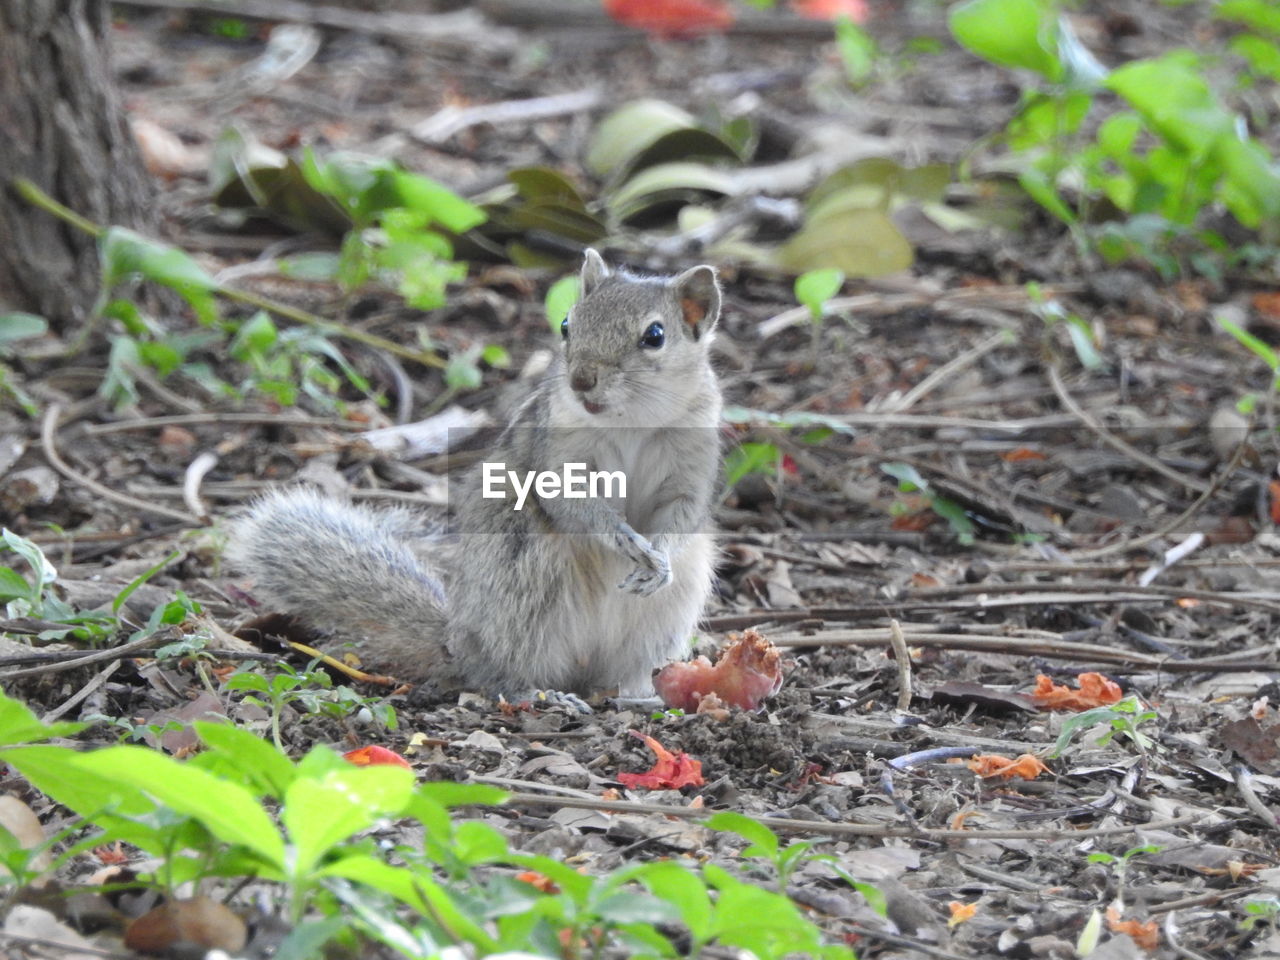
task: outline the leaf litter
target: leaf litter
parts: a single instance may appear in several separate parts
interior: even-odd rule
[[[420,779],[475,780],[566,799],[491,817],[521,847],[602,871],[631,858],[690,857],[728,863],[744,850],[742,838],[625,805],[616,792],[626,772],[669,764],[644,799],[680,814],[725,808],[779,824],[784,843],[812,839],[829,860],[806,861],[788,888],[836,938],[855,938],[866,955],[1072,955],[1095,915],[1102,950],[1145,949],[1229,959],[1275,948],[1275,935],[1250,907],[1278,896],[1274,809],[1280,808],[1275,722],[1257,703],[1280,702],[1273,637],[1280,601],[1274,497],[1262,472],[1233,469],[1198,511],[1143,550],[1122,544],[1161,529],[1193,503],[1185,486],[1116,449],[1065,407],[1046,371],[1045,341],[1072,357],[1071,335],[1050,329],[1019,291],[1026,281],[1050,282],[1105,335],[1105,353],[1125,357],[1126,377],[1064,364],[1060,385],[1105,430],[1206,488],[1233,454],[1216,448],[1205,418],[1266,381],[1190,296],[1123,267],[1095,277],[1072,276],[1061,236],[1045,231],[1015,243],[991,233],[949,233],[909,229],[913,268],[895,280],[864,280],[850,292],[875,302],[825,321],[818,367],[811,367],[811,330],[795,323],[760,341],[761,326],[796,306],[791,283],[748,271],[724,273],[730,301],[719,354],[732,403],[742,411],[732,442],[772,443],[795,471],[751,471],[723,499],[720,590],[696,652],[714,655],[726,630],[753,627],[779,645],[786,681],[755,707],[678,715],[602,707],[588,717],[553,705],[503,710],[476,696],[438,704],[392,695],[399,724],[286,705],[282,736],[297,755],[319,741],[347,750],[371,741],[408,759]],[[504,100],[493,66],[460,65],[447,88],[438,80],[448,52],[355,36],[298,75],[311,97],[253,97],[236,108],[236,122],[281,155],[299,139],[360,147],[451,97]],[[733,82],[739,63],[765,63],[760,110],[784,115],[802,104],[823,121],[800,80],[816,71],[811,44],[730,36],[691,55],[613,38],[526,68],[532,93],[591,77],[616,105],[656,96],[678,101],[683,127],[734,146],[686,94]],[[202,491],[220,516],[270,483],[302,474],[412,499],[438,453],[404,458],[349,442],[350,422],[314,423],[273,409],[259,424],[228,420],[210,399],[207,419],[184,424],[193,448],[221,450]],[[5,504],[7,525],[43,543],[67,584],[124,584],[171,553],[181,533],[62,480]],[[863,92],[865,116],[845,111],[839,121],[943,163],[957,158],[950,110],[972,127],[995,127],[1015,94],[970,60],[945,52],[896,84]],[[179,58],[169,43],[184,27],[159,15],[134,14],[135,28],[116,37],[124,88],[141,116],[209,150],[221,134],[213,118],[173,95],[249,55],[204,38]],[[480,272],[440,311],[422,315],[375,293],[350,306],[385,323],[422,324],[446,348],[498,341],[517,359],[509,378],[546,343],[539,292]],[[539,136],[499,125],[464,130],[443,146],[404,141],[396,159],[461,189],[587,154],[581,122],[551,118]],[[178,708],[203,682],[195,660],[128,660],[97,682],[87,666],[67,675],[68,686],[10,679],[46,710],[87,689],[67,716],[160,717],[181,726]],[[284,191],[276,225],[233,234],[202,221],[179,163],[170,182],[180,247],[198,251],[200,278],[267,249],[310,202],[276,155],[244,189]],[[100,433],[66,425],[78,461],[136,495],[179,504],[183,452],[162,442],[161,426]],[[1048,760],[1072,715],[1009,707],[1043,677],[1045,694],[1102,715],[1072,732],[1046,774],[1004,782],[954,763],[929,762],[894,772],[892,796],[879,787],[888,761],[937,747]],[[519,243],[523,223],[570,223],[582,238],[607,228],[572,189],[529,177],[498,199],[501,247]],[[217,567],[217,546],[206,538],[146,586],[190,592],[227,629],[246,614],[251,589]],[[321,309],[342,299],[323,279],[272,277],[259,285]],[[907,712],[896,710],[902,674],[889,656],[888,617],[901,619],[915,685]],[[7,416],[2,425],[18,471],[44,465],[30,424]],[[1008,337],[897,409],[900,398],[998,329]],[[1142,571],[1199,528],[1206,541],[1156,574],[1156,594],[1132,589]],[[826,225],[862,224],[866,215],[840,198],[790,249],[799,256]],[[260,734],[271,726],[264,709],[221,693],[229,717]],[[125,418],[178,414],[163,393],[142,393]],[[397,425],[373,405],[352,401],[345,415],[365,429]],[[909,462],[929,494],[903,490],[883,464]],[[28,786],[8,785],[48,826],[59,814]],[[487,391],[461,397],[467,408],[501,416],[501,398]],[[339,119],[326,115],[323,97],[355,96],[363,107]],[[874,885],[889,903],[886,921],[843,873]],[[1187,281],[1203,302],[1255,294]],[[1054,655],[1054,644],[1097,650],[1097,664]],[[1265,462],[1267,442],[1246,431],[1247,462]],[[880,22],[905,37],[919,28],[904,12]],[[709,178],[656,183],[685,197]],[[120,417],[105,404],[81,417],[105,426]],[[439,396],[444,374],[426,371],[420,390]],[[38,636],[43,626],[11,620],[12,636]],[[572,797],[601,799],[597,812],[567,806]],[[58,378],[33,358],[29,379]],[[536,34],[559,53],[553,30]],[[1181,341],[1157,335],[1177,323]],[[1136,712],[1114,710],[1134,695]]]

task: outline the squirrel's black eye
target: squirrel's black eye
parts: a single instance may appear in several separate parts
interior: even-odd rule
[[[640,346],[647,348],[654,349],[662,347],[665,342],[665,333],[663,325],[658,322],[653,322],[645,331],[640,340]]]
[[[561,322],[560,331],[563,339],[567,340],[569,336],[569,322],[567,318]]]

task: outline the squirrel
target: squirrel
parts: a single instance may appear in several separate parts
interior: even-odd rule
[[[580,297],[561,326],[562,350],[496,442],[488,464],[479,464],[462,483],[462,502],[453,506],[458,534],[452,547],[431,543],[421,522],[411,511],[351,505],[302,488],[278,490],[260,499],[232,527],[226,557],[254,580],[254,592],[268,607],[293,616],[310,629],[355,641],[365,666],[441,691],[468,689],[519,700],[543,690],[575,698],[614,690],[623,698],[651,699],[653,669],[684,655],[713,584],[715,547],[709,528],[720,460],[718,428],[723,398],[708,353],[722,304],[715,268],[700,265],[672,277],[641,276],[610,267],[590,248],[580,274]],[[532,476],[563,471],[567,488],[570,467],[626,478],[591,496],[560,496]],[[512,487],[528,496],[497,496],[509,470]]]

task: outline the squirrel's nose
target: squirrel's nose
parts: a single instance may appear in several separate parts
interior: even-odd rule
[[[589,371],[579,370],[572,373],[570,379],[570,383],[573,390],[580,393],[584,393],[594,388],[597,383],[597,376],[594,370]]]

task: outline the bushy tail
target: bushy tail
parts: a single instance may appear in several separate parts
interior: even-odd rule
[[[445,648],[445,598],[440,579],[411,548],[409,537],[423,526],[410,512],[400,509],[377,510],[343,503],[307,489],[295,488],[268,494],[251,505],[248,513],[233,523],[226,558],[237,569],[253,578],[252,594],[269,610],[294,616],[310,629],[344,640],[356,640],[366,668],[409,681],[451,682]]]

